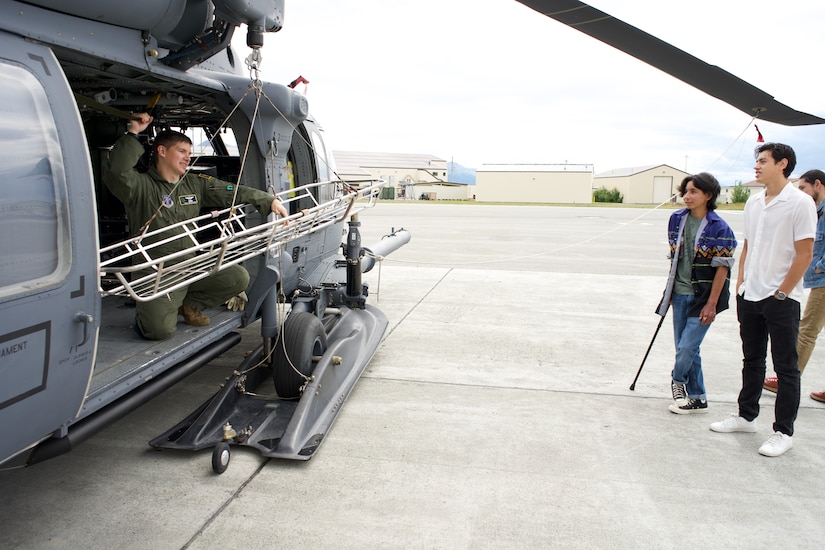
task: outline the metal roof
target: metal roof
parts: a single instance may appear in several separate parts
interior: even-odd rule
[[[687,173],[683,171],[665,164],[660,164],[658,165],[652,165],[636,167],[619,168],[600,173],[595,175],[594,178],[623,177],[627,177],[658,168],[663,167],[669,168],[676,171],[687,174]]]
[[[372,152],[334,151],[333,154],[340,172],[343,167],[401,168],[399,169],[445,170],[447,161],[433,155],[423,154],[390,153]]]
[[[569,172],[592,172],[593,168],[593,164],[483,164],[475,172]]]
[[[638,167],[633,167],[619,168],[600,173],[595,175],[594,178],[609,177],[625,177],[650,170],[656,167],[654,164],[650,166]]]

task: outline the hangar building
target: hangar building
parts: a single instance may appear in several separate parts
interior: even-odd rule
[[[589,164],[488,164],[480,167],[476,172],[475,199],[482,202],[568,203],[592,203],[593,166]]]
[[[417,154],[335,151],[334,155],[338,174],[344,181],[354,181],[368,179],[383,179],[386,183],[382,198],[416,199],[463,200],[469,197],[468,185],[447,182],[448,170],[447,161],[431,155]]]
[[[683,179],[690,174],[661,163],[655,166],[635,167],[617,169],[595,175],[593,179],[593,189],[604,188],[608,190],[617,189],[621,192],[624,198],[623,203],[640,204],[660,204],[670,201],[675,201],[678,196],[678,187]]]

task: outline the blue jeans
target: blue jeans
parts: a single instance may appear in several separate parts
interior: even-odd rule
[[[686,391],[689,398],[705,400],[706,394],[703,377],[700,353],[700,346],[711,324],[703,326],[700,321],[699,317],[688,317],[688,312],[695,299],[693,295],[672,294],[672,299],[674,338],[676,350],[675,364],[672,373],[672,381],[686,385]]]

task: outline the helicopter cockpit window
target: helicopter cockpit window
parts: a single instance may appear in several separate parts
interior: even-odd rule
[[[318,181],[331,181],[337,178],[335,171],[334,159],[331,152],[327,151],[324,140],[316,128],[309,132],[313,150],[315,151]],[[319,188],[317,199],[322,202],[333,199],[335,193],[335,187],[333,183]]]
[[[238,181],[240,166],[239,150],[235,136],[231,129],[225,129],[218,132],[210,139],[210,134],[204,127],[191,127],[180,130],[192,140],[192,151],[191,156],[192,170],[228,181]]]
[[[332,165],[333,160],[327,153],[324,141],[318,133],[316,129],[310,133],[313,149],[315,149],[317,169],[319,181],[330,181],[333,177],[334,168]]]
[[[71,261],[67,218],[65,176],[58,135],[45,92],[37,79],[23,68],[0,62],[0,81],[4,82],[0,90],[0,236],[0,297],[58,282]]]
[[[196,155],[211,156],[220,154],[219,145],[212,140],[209,139],[209,135],[204,128],[196,127],[188,128],[183,132],[192,140],[192,156]],[[226,129],[217,133],[217,139],[221,141],[221,146],[225,148],[228,155],[235,156],[239,156],[239,149],[234,134],[231,130]]]

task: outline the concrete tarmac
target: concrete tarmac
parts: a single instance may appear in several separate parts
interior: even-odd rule
[[[146,444],[206,400],[258,342],[258,324],[243,330],[243,343],[66,455],[28,469],[0,472],[0,548],[166,549],[261,548],[726,548],[821,548],[825,535],[825,406],[808,398],[809,392],[825,389],[825,342],[817,348],[802,378],[802,395],[793,448],[781,458],[762,457],[756,450],[772,433],[774,395],[764,392],[756,434],[717,434],[707,426],[734,413],[741,382],[741,352],[735,308],[720,314],[701,346],[710,412],[683,416],[670,413],[670,375],[674,351],[670,315],[662,326],[634,391],[628,390],[660,319],[654,312],[667,276],[666,209],[475,205],[387,202],[361,215],[363,242],[367,246],[395,227],[409,229],[413,240],[364,277],[370,282],[370,302],[388,314],[391,328],[315,457],[307,463],[265,459],[252,449],[233,447],[231,463],[223,476],[211,472],[211,452],[154,451]],[[721,211],[741,242],[743,221],[740,211]]]

